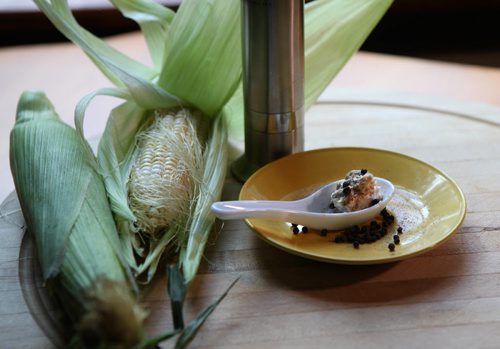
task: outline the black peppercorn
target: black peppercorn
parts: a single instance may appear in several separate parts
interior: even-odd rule
[[[343,188],[345,188],[349,186],[349,182],[348,181],[344,181],[342,185]]]
[[[367,169],[361,169],[360,173],[362,174],[360,175],[364,175],[369,171]]]
[[[400,242],[400,240],[399,235],[394,235],[393,238],[395,244],[399,244]]]
[[[370,230],[375,231],[380,229],[381,227],[376,221],[372,221],[370,224]]]
[[[301,230],[303,234],[304,233],[307,233],[308,232],[308,228],[305,226],[303,226]]]
[[[294,228],[293,226],[293,230],[292,228],[294,234],[298,234],[299,233],[299,229],[296,225]]]
[[[394,243],[390,243],[389,242],[388,247],[391,252],[394,251],[395,247],[395,244]]]
[[[353,247],[355,248],[359,248],[360,243],[358,241],[354,241],[353,243]]]
[[[398,227],[397,232],[398,234],[402,234],[403,232],[403,231],[402,227]]]

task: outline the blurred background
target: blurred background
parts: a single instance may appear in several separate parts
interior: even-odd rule
[[[364,44],[362,50],[376,52],[487,66],[500,67],[500,0],[395,0],[391,8]],[[0,46],[23,45],[37,43],[64,41],[65,39],[37,9],[31,0],[0,0]],[[120,15],[107,0],[68,0],[75,11],[75,16],[80,23],[97,35],[102,37],[137,30],[136,24]],[[179,6],[180,0],[155,0],[175,10]]]

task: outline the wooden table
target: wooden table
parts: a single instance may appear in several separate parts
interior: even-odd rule
[[[351,61],[306,116],[306,147],[310,149],[335,146],[367,146],[402,152],[429,162],[443,170],[457,181],[467,196],[468,212],[464,224],[449,241],[426,254],[397,263],[374,266],[343,266],[315,262],[285,253],[263,242],[241,221],[229,222],[211,239],[198,275],[192,286],[186,307],[188,318],[217,297],[234,278],[241,276],[240,281],[206,323],[191,347],[218,348],[304,348],[308,347],[369,348],[499,348],[500,342],[500,182],[495,179],[500,170],[500,70],[433,62],[360,52]],[[79,50],[67,43],[0,50],[1,112],[0,147],[0,196],[2,200],[13,188],[8,166],[8,134],[13,124],[17,99],[22,90],[33,87],[45,90],[64,119],[71,122],[73,106],[83,95],[108,83]],[[19,259],[22,234],[9,234],[0,228],[0,348],[52,348],[49,324],[40,320],[44,315],[32,310],[33,296],[22,292],[20,283],[29,283],[36,290],[37,280],[19,280],[19,269],[32,257]],[[164,280],[157,280],[146,294],[144,301],[153,310],[147,322],[148,332],[157,333],[171,325]],[[108,110],[117,101],[100,97],[88,112],[87,135],[97,135],[103,127]],[[144,44],[136,33],[109,40],[117,47],[143,61],[148,61]],[[228,178],[223,196],[227,199],[235,199],[241,185]]]

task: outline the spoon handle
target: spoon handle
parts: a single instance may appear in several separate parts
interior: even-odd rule
[[[288,217],[290,213],[286,210],[293,210],[295,206],[293,201],[276,201],[254,200],[243,200],[239,201],[230,201],[216,202],[212,204],[212,212],[220,219],[227,220],[249,218],[263,218],[284,219]]]

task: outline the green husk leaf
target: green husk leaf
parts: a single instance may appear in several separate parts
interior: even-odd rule
[[[393,0],[318,0],[305,4],[304,25],[305,55],[305,79],[304,83],[305,91],[305,110],[309,109],[342,68],[361,45],[391,4]],[[238,141],[242,141],[244,137],[244,115],[242,86],[240,85],[225,107],[230,136]]]
[[[147,67],[132,60],[111,47],[78,25],[71,12],[66,0],[53,0],[49,2],[46,0],[34,0],[38,6],[52,22],[65,36],[83,49],[84,51],[112,82],[119,87],[126,87],[136,103],[146,109],[159,108],[166,108],[188,104],[177,98],[150,81],[155,77],[154,71]]]
[[[307,4],[305,8],[305,106],[307,110],[316,100],[350,58],[358,49],[392,3],[392,0],[317,0]]]
[[[147,42],[151,57],[155,66],[155,70],[159,72],[164,61],[165,45],[168,40],[168,32],[169,26],[174,17],[174,12],[166,7],[150,0],[111,0],[115,7],[119,9],[124,16],[137,22],[141,29]]]
[[[171,338],[175,336],[181,332],[180,330],[175,330],[173,331],[169,331],[160,335],[147,339],[143,344],[139,345],[139,349],[159,349],[158,344]]]
[[[225,106],[224,105],[223,113],[226,123],[228,127],[228,133],[231,138],[239,142],[244,142],[244,106],[243,87],[240,83],[237,89],[231,98]]]
[[[38,7],[57,28],[63,34],[77,45],[80,46],[102,72],[117,86],[124,86],[114,70],[108,66],[107,61],[129,73],[145,79],[150,79],[155,76],[155,72],[150,68],[132,59],[115,49],[80,26],[73,16],[66,0],[33,0]]]
[[[187,288],[179,264],[171,264],[167,266],[168,289],[168,293],[170,298],[171,304],[172,316],[174,325],[174,329],[184,329],[183,310],[183,306],[187,291]]]
[[[126,86],[135,102],[140,106],[146,109],[167,108],[185,106],[189,106],[190,104],[167,92],[154,83],[141,77],[134,75],[107,61],[109,67],[110,67]]]
[[[84,125],[85,112],[87,108],[93,99],[98,96],[110,96],[128,100],[132,99],[131,95],[127,91],[123,89],[115,88],[101,88],[87,95],[80,100],[75,109],[75,126],[77,131],[83,139],[84,137]]]
[[[148,283],[151,281],[157,269],[160,260],[167,246],[171,244],[175,245],[177,241],[177,236],[183,233],[182,229],[184,229],[183,225],[172,229],[167,230],[163,235],[159,241],[154,242],[144,260],[137,268],[136,270],[139,275],[143,273],[147,270],[147,277],[145,282]]]
[[[190,103],[209,117],[216,116],[235,91],[240,80],[241,69],[240,24],[239,18],[240,6],[239,0],[184,0],[181,5],[170,27],[170,40],[166,47],[165,63],[159,77],[158,84],[167,91]]]
[[[186,348],[196,335],[198,331],[204,323],[208,317],[216,308],[226,296],[239,279],[239,277],[235,280],[234,280],[226,290],[215,302],[208,306],[199,313],[196,318],[192,320],[189,324],[181,333],[181,334],[177,340],[175,347],[175,349],[179,349]]]
[[[212,203],[220,198],[225,178],[228,158],[227,143],[227,130],[224,119],[224,114],[222,114],[214,121],[204,155],[205,161],[205,165],[200,193],[192,216],[192,220],[186,245],[181,248],[180,260],[186,283],[190,283],[196,274],[204,249],[204,247],[209,236],[215,217],[211,211],[211,207]]]
[[[112,210],[120,218],[129,221],[134,221],[135,217],[128,205],[127,181],[132,164],[133,156],[135,149],[135,136],[141,128],[147,115],[146,111],[132,101],[124,103],[112,110],[101,139],[99,145],[97,157],[101,173],[103,177]]]

